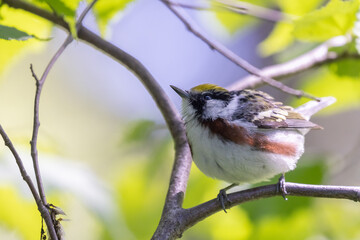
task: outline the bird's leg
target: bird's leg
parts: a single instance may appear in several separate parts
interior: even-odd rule
[[[283,173],[279,179],[278,182],[277,188],[277,192],[283,193],[282,194],[283,198],[285,199],[283,200],[288,200],[286,196],[288,194],[286,190],[285,183],[285,174]]]
[[[225,206],[225,203],[231,203],[231,202],[228,197],[226,191],[238,185],[239,184],[232,184],[220,190],[218,195],[217,196],[218,201],[220,202],[221,206],[225,213],[227,213]]]

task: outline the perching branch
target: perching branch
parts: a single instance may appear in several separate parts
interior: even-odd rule
[[[301,196],[310,197],[327,198],[346,199],[358,202],[360,201],[360,187],[336,186],[302,184],[287,182],[285,183],[288,196]],[[229,194],[228,193],[229,200],[232,202],[227,206],[230,208],[246,202],[253,201],[259,199],[277,196],[281,196],[281,194],[278,190],[277,184],[272,184],[245,190]],[[217,199],[214,199],[189,209],[185,209],[186,214],[184,214],[186,219],[183,231],[205,218],[219,211],[223,211]]]
[[[160,231],[156,232],[152,239],[176,239],[181,237],[182,233],[186,231],[186,230],[202,220],[212,215],[217,212],[222,211],[222,208],[217,198],[188,209],[179,209],[177,212],[177,220],[176,224],[168,223],[167,228],[163,228],[161,232]],[[287,196],[299,196],[310,197],[327,198],[346,199],[358,202],[360,201],[360,187],[336,186],[315,185],[286,182],[285,185],[288,193]],[[277,196],[281,196],[281,194],[278,190],[278,184],[272,184],[249,189],[228,194],[228,197],[231,203],[227,204],[227,208],[230,208],[246,202]]]
[[[344,57],[349,57],[346,55],[340,54],[331,51],[331,48],[344,46],[352,41],[350,36],[338,36],[328,40],[317,47],[289,61],[279,64],[277,64],[263,68],[261,71],[261,75],[273,78],[279,78],[295,74],[312,68],[316,66],[340,59]],[[262,84],[262,79],[254,75],[250,75],[237,81],[228,87],[228,88],[232,90],[250,88],[255,88]],[[348,56],[351,57],[356,57],[356,56]],[[360,58],[360,54],[357,57]]]
[[[181,20],[188,29],[192,33],[203,41],[212,49],[217,51],[234,63],[249,73],[258,77],[263,81],[270,85],[279,89],[284,92],[300,97],[305,97],[318,100],[319,99],[309,94],[302,91],[291,88],[269,77],[261,75],[261,70],[252,65],[248,62],[237,55],[229,49],[219,42],[213,39],[208,36],[193,22],[189,16],[184,10],[173,5],[170,0],[162,0],[163,3]]]

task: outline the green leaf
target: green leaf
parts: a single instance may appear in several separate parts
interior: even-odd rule
[[[279,22],[275,27],[271,33],[258,47],[258,49],[262,55],[263,56],[269,56],[275,53],[277,53],[283,50],[287,47],[293,43],[294,39],[292,34],[294,28],[293,24],[285,22]]]
[[[285,0],[276,0],[276,2],[284,13],[291,14],[297,16],[301,16],[313,10],[317,7],[324,1],[322,0],[313,0],[309,1],[299,0],[291,0],[293,1]]]
[[[360,71],[359,73],[360,60],[358,59],[344,59],[334,62],[330,63],[329,65],[329,69],[334,73],[340,77],[350,77],[360,79]]]
[[[64,3],[63,1],[59,0],[44,0],[58,15],[63,16],[72,16],[74,17],[76,12],[75,9],[72,9],[65,4]]]
[[[123,136],[123,142],[128,143],[135,143],[140,142],[140,144],[141,144],[148,140],[155,129],[155,127],[156,127],[154,122],[149,120],[139,120],[129,124],[129,125]]]
[[[356,20],[353,30],[353,32],[355,36],[355,40],[357,53],[359,53],[360,55],[360,7],[356,15]]]
[[[76,10],[80,1],[80,0],[71,1],[69,0],[37,0],[37,1],[42,3],[46,3],[51,9],[53,11],[58,15],[63,17],[65,21],[69,24],[70,30],[73,36],[75,37],[77,36],[76,27]]]
[[[211,5],[214,9],[215,16],[216,18],[220,23],[230,34],[234,34],[235,33],[243,27],[248,27],[256,23],[257,18],[244,14],[236,13],[238,12],[233,12],[222,7],[221,8],[222,4],[217,1],[211,1]],[[252,1],[248,0],[243,2],[248,2],[255,5],[260,6],[268,3],[263,1],[257,0]]]
[[[322,0],[305,1],[299,0],[290,1],[286,0],[278,0],[276,1],[283,13],[288,14],[285,16],[289,19],[286,21],[282,21],[277,23],[274,28],[270,34],[258,47],[258,49],[263,56],[269,56],[273,54],[278,53],[282,51],[294,43],[294,25],[293,20],[297,19],[310,11],[314,10],[322,1]]]
[[[359,1],[355,0],[350,1],[332,0],[324,7],[320,9],[305,15],[300,19],[295,22],[295,26],[294,33],[295,37],[300,40],[309,41],[324,41],[332,37],[342,35],[349,33],[354,25],[356,18],[356,13],[359,8]]]
[[[23,41],[27,40],[31,38],[38,38],[23,31],[17,29],[17,28],[1,25],[0,26],[0,39],[9,40],[16,40]]]
[[[301,87],[304,91],[312,94],[319,97],[328,96],[332,96],[338,99],[336,103],[326,108],[317,114],[329,113],[333,113],[335,111],[343,111],[358,107],[360,106],[360,77],[355,78],[344,75],[340,76],[341,75],[336,74],[327,67],[325,67],[316,73],[310,76],[304,82],[303,86]],[[303,98],[296,101],[296,105],[298,105],[308,101],[309,100]],[[359,64],[356,65],[355,68],[358,69]]]
[[[135,1],[136,0],[119,0],[115,1],[109,0],[103,0],[98,2],[97,2],[94,7],[94,12],[101,35],[106,35],[106,33],[109,21],[111,20],[131,3]]]

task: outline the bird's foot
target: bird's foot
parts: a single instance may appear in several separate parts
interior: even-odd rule
[[[283,173],[282,175],[279,179],[277,186],[277,192],[281,193],[284,199],[284,200],[288,200],[286,196],[288,194],[286,190],[285,183],[285,177]]]
[[[219,191],[219,195],[218,193],[217,198],[220,203],[221,207],[225,213],[227,213],[226,208],[226,204],[231,203],[231,202],[227,195],[226,190],[227,189],[222,189]]]
[[[227,187],[220,190],[218,195],[217,196],[218,201],[219,201],[221,206],[225,213],[227,213],[226,208],[226,204],[231,204],[231,200],[229,199],[227,194],[226,191],[238,185],[236,184],[232,184]]]

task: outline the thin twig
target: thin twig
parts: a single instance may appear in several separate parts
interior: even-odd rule
[[[48,226],[50,236],[55,236],[54,240],[57,239],[54,229],[50,227],[53,226],[52,222],[51,217],[47,209],[43,204],[34,184],[33,183],[24,166],[22,160],[16,150],[13,144],[10,139],[1,125],[0,126],[0,134],[2,137],[6,146],[9,148],[13,155],[15,159],[20,172],[23,179],[27,184],[34,198],[37,205],[38,209],[41,214],[42,217],[45,221]],[[50,230],[52,229],[53,231]]]
[[[170,132],[174,140],[175,148],[175,158],[173,168],[171,174],[169,186],[162,215],[163,217],[160,224],[164,224],[170,221],[176,222],[176,218],[172,217],[172,214],[176,214],[174,209],[180,209],[182,205],[192,162],[190,150],[186,136],[183,122],[176,108],[165,92],[151,74],[141,62],[121,49],[100,37],[81,25],[78,32],[78,37],[82,40],[96,48],[106,53],[120,63],[129,68],[141,81],[153,98],[161,112],[166,122]],[[3,0],[3,2],[11,7],[18,8],[33,13],[50,21],[60,26],[69,32],[70,29],[68,25],[62,18],[55,16],[47,11],[28,3],[20,0]]]
[[[260,78],[265,82],[270,85],[277,88],[286,93],[294,95],[298,97],[305,97],[318,100],[318,98],[302,91],[291,88],[271,78],[262,75],[260,70],[243,59],[219,42],[207,36],[200,29],[191,19],[186,12],[182,9],[176,7],[171,4],[171,1],[167,0],[162,0],[167,7],[181,20],[188,29],[192,33],[206,43],[212,49],[217,51],[234,63],[249,73],[254,75]]]
[[[257,17],[257,18],[265,20],[274,22],[285,21],[291,21],[297,18],[297,16],[285,13],[271,9],[256,5],[252,4],[249,2],[238,1],[228,0],[215,0],[215,2],[219,4],[219,5],[237,13],[244,14],[251,16]]]
[[[204,4],[185,3],[177,1],[172,1],[168,3],[178,7],[196,10],[221,11],[224,11],[237,13],[242,15],[246,15],[258,18],[264,20],[272,22],[286,21],[290,21],[296,18],[296,16],[291,15],[274,10],[255,5],[250,3],[238,1],[232,1],[218,0],[213,2],[212,6],[209,1],[206,2],[210,3],[206,5]]]
[[[331,48],[343,46],[351,42],[351,36],[338,36],[328,40],[312,50],[305,53],[300,56],[293,59],[280,64],[277,64],[263,68],[261,71],[261,76],[266,76],[272,78],[278,78],[295,74],[311,68],[320,64],[323,64],[329,61],[331,61],[345,56],[330,51]],[[257,76],[249,75],[237,81],[228,87],[228,89],[235,90],[243,89],[248,88],[253,88],[257,87],[263,83],[261,79]]]
[[[63,44],[60,47],[49,62],[45,69],[43,74],[39,80],[33,69],[32,63],[30,66],[30,69],[35,80],[36,84],[36,90],[34,104],[34,110],[33,129],[32,138],[30,142],[31,146],[31,154],[33,162],[33,166],[36,178],[38,189],[43,206],[48,206],[47,202],[39,166],[37,144],[38,134],[40,125],[39,114],[39,110],[40,98],[43,86],[48,75],[51,69],[57,60],[67,47],[73,40],[71,33],[69,33]],[[77,27],[80,26],[83,20],[86,15],[90,10],[97,0],[95,0],[87,6],[80,16],[76,24]],[[48,229],[51,239],[56,239],[56,232],[53,223],[51,225],[47,224]]]
[[[40,171],[38,160],[37,141],[38,137],[38,133],[40,125],[39,116],[39,109],[40,97],[43,85],[49,72],[51,68],[62,53],[65,49],[67,45],[71,43],[73,39],[71,35],[69,35],[50,61],[43,74],[41,78],[42,79],[38,79],[33,69],[32,65],[30,65],[31,72],[36,82],[36,89],[34,105],[34,111],[33,130],[31,142],[30,141],[31,147],[31,154],[33,161],[33,165],[37,182],[39,193],[42,201],[44,205],[47,205],[46,197],[44,191]]]
[[[80,27],[78,35],[80,39],[101,50],[128,67],[133,73],[137,75],[152,95],[163,115],[167,123],[175,142],[176,156],[165,205],[160,223],[152,239],[173,239],[180,236],[183,232],[180,227],[188,226],[189,217],[186,216],[190,210],[181,208],[191,164],[190,150],[187,143],[183,124],[180,119],[178,114],[173,105],[155,80],[143,65],[137,60],[112,44],[104,40],[84,27]],[[54,16],[43,10],[18,0],[2,0],[10,6],[23,9],[30,12],[34,13],[55,23],[69,31],[68,25],[60,18]],[[316,196],[319,191],[326,197],[332,197],[327,193],[329,189],[324,190],[307,188],[300,185],[297,189],[289,183],[286,183],[286,187],[290,195],[299,195]],[[265,197],[268,195],[275,196],[276,186],[272,185],[253,191],[265,191],[257,196]],[[347,195],[349,199],[359,200],[359,194],[356,189],[355,194],[349,194],[350,190],[345,194],[341,193],[345,190],[341,187],[337,187],[339,191],[335,197],[343,198]],[[212,200],[210,204],[217,204],[216,209],[210,211],[217,212],[220,208],[218,203]],[[229,194],[231,200],[237,199],[231,194]],[[239,196],[240,200],[244,196]],[[248,191],[252,200],[251,195]]]
[[[83,11],[77,20],[76,27],[77,27],[77,31],[80,27],[80,26],[82,23],[85,17],[92,8],[94,5],[98,0],[94,0],[89,4],[88,4],[86,8]]]

